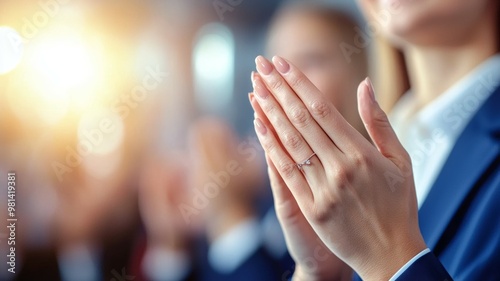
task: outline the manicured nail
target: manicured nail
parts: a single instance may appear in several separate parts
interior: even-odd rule
[[[365,80],[365,82],[367,86],[369,93],[370,98],[372,102],[376,103],[377,102],[375,98],[374,89],[373,85],[370,78],[368,76]]]
[[[260,73],[264,75],[269,75],[272,71],[273,67],[271,63],[268,60],[261,56],[258,56],[255,61],[257,70]]]
[[[256,109],[254,105],[254,103],[253,103],[255,98],[254,93],[249,93],[249,96],[250,104],[254,112],[254,120],[256,117]]]
[[[269,92],[260,77],[256,77],[254,83],[254,91],[257,95],[258,96],[263,99],[267,98],[268,95],[269,97]]]
[[[265,135],[267,131],[266,127],[264,125],[260,119],[259,118],[255,118],[254,121],[254,125],[257,132],[258,133],[262,135]]]
[[[254,71],[252,71],[251,74],[251,80],[253,86],[254,84],[255,78],[257,75],[258,74]]]
[[[290,70],[290,66],[288,62],[282,58],[278,56],[274,56],[272,60],[275,67],[281,74],[285,74]]]
[[[251,93],[248,94],[248,95],[250,103],[251,105],[253,101],[254,101],[255,97],[253,92]]]

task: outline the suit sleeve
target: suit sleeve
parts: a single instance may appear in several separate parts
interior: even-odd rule
[[[397,281],[418,281],[422,280],[433,281],[452,281],[453,279],[446,270],[435,255],[431,251],[418,259],[396,278]]]

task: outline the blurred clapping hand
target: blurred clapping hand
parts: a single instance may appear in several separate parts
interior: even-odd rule
[[[193,258],[190,254],[190,241],[194,234],[194,224],[186,223],[178,209],[180,204],[189,198],[189,192],[187,182],[187,171],[185,163],[180,155],[169,154],[168,157],[152,156],[146,160],[140,176],[138,196],[140,214],[145,228],[147,239],[147,246],[145,255],[142,261],[142,271],[149,280],[184,280],[190,274]]]
[[[202,212],[206,223],[209,239],[214,239],[242,221],[255,216],[255,209],[256,201],[263,190],[265,176],[261,159],[257,155],[257,148],[250,143],[239,139],[230,126],[222,120],[211,117],[204,117],[194,123],[190,132],[190,150],[193,161],[193,188],[197,193],[201,193],[208,199],[206,212]]]
[[[148,245],[155,247],[164,247],[174,250],[184,250],[186,239],[191,230],[183,219],[178,210],[178,206],[189,197],[189,192],[187,186],[187,173],[185,162],[181,159],[180,155],[170,155],[169,159],[160,159],[158,156],[148,160],[141,173],[138,195],[140,213],[147,233]]]

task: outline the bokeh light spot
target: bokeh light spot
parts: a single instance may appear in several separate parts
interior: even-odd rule
[[[0,75],[5,74],[13,70],[20,62],[22,57],[23,51],[23,40],[21,36],[13,29],[9,27],[2,26],[0,29]]]

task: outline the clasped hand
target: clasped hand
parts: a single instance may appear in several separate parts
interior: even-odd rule
[[[255,115],[254,123],[258,138],[265,151],[277,214],[284,232],[289,250],[296,263],[295,279],[321,280],[334,278],[336,273],[331,268],[331,262],[320,262],[314,270],[307,269],[306,261],[316,254],[318,247],[339,258],[350,266],[365,280],[387,280],[410,259],[426,248],[418,226],[417,207],[414,184],[409,156],[398,140],[385,114],[376,102],[373,88],[369,79],[362,81],[358,89],[358,110],[373,144],[350,126],[337,110],[303,73],[285,59],[274,57],[272,63],[259,55],[256,60],[257,73],[251,74],[254,90],[249,96]],[[296,166],[312,155],[309,165]]]

